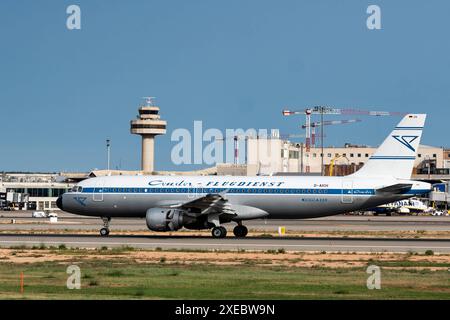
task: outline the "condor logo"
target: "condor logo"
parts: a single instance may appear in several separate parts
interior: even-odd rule
[[[416,140],[419,136],[402,135],[403,136],[396,135],[391,136],[403,145],[414,152],[416,151],[414,147],[411,144],[412,142]]]
[[[80,204],[80,205],[85,206],[86,206],[85,202],[87,198],[85,197],[74,197],[74,200]]]

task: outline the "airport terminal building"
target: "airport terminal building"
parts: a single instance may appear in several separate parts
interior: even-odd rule
[[[7,207],[17,210],[21,209],[38,210],[59,210],[56,206],[56,200],[58,196],[68,191],[75,183],[75,181],[68,182],[66,178],[57,173],[4,173],[0,175],[0,207]]]

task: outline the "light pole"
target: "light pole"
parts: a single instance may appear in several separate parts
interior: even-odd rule
[[[106,139],[107,155],[107,170],[110,171],[110,149],[111,145],[110,143],[110,139]]]
[[[320,110],[321,114],[321,176],[325,175],[324,174],[324,142],[323,144],[324,136],[324,120],[323,122],[324,107],[322,106]]]
[[[428,180],[430,180],[430,168],[431,170],[430,156],[428,155],[426,155],[425,158],[427,161],[426,166],[427,164]]]
[[[300,144],[300,171],[303,175],[304,171],[304,166],[303,159],[304,153],[303,151],[304,145],[302,141]]]

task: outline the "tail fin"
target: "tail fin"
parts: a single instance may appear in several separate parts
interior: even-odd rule
[[[366,164],[352,176],[364,177],[389,176],[402,179],[410,179],[414,163],[417,155],[417,151],[419,146],[426,117],[426,114],[407,114],[400,122],[370,158]]]

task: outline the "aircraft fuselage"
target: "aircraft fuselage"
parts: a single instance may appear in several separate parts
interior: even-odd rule
[[[318,217],[361,210],[430,192],[430,185],[419,181],[401,180],[393,178],[378,178],[326,177],[260,176],[254,177],[210,176],[200,177],[178,176],[107,176],[85,180],[78,184],[74,191],[64,194],[59,201],[63,210],[82,215],[108,217],[145,217],[148,208],[173,206],[203,197],[208,194],[223,194],[231,206],[242,206],[259,209],[268,214],[263,217],[270,219],[296,219]],[[414,184],[406,193],[396,194],[381,194],[376,190],[387,186],[405,182]],[[261,218],[255,215],[249,218]]]

